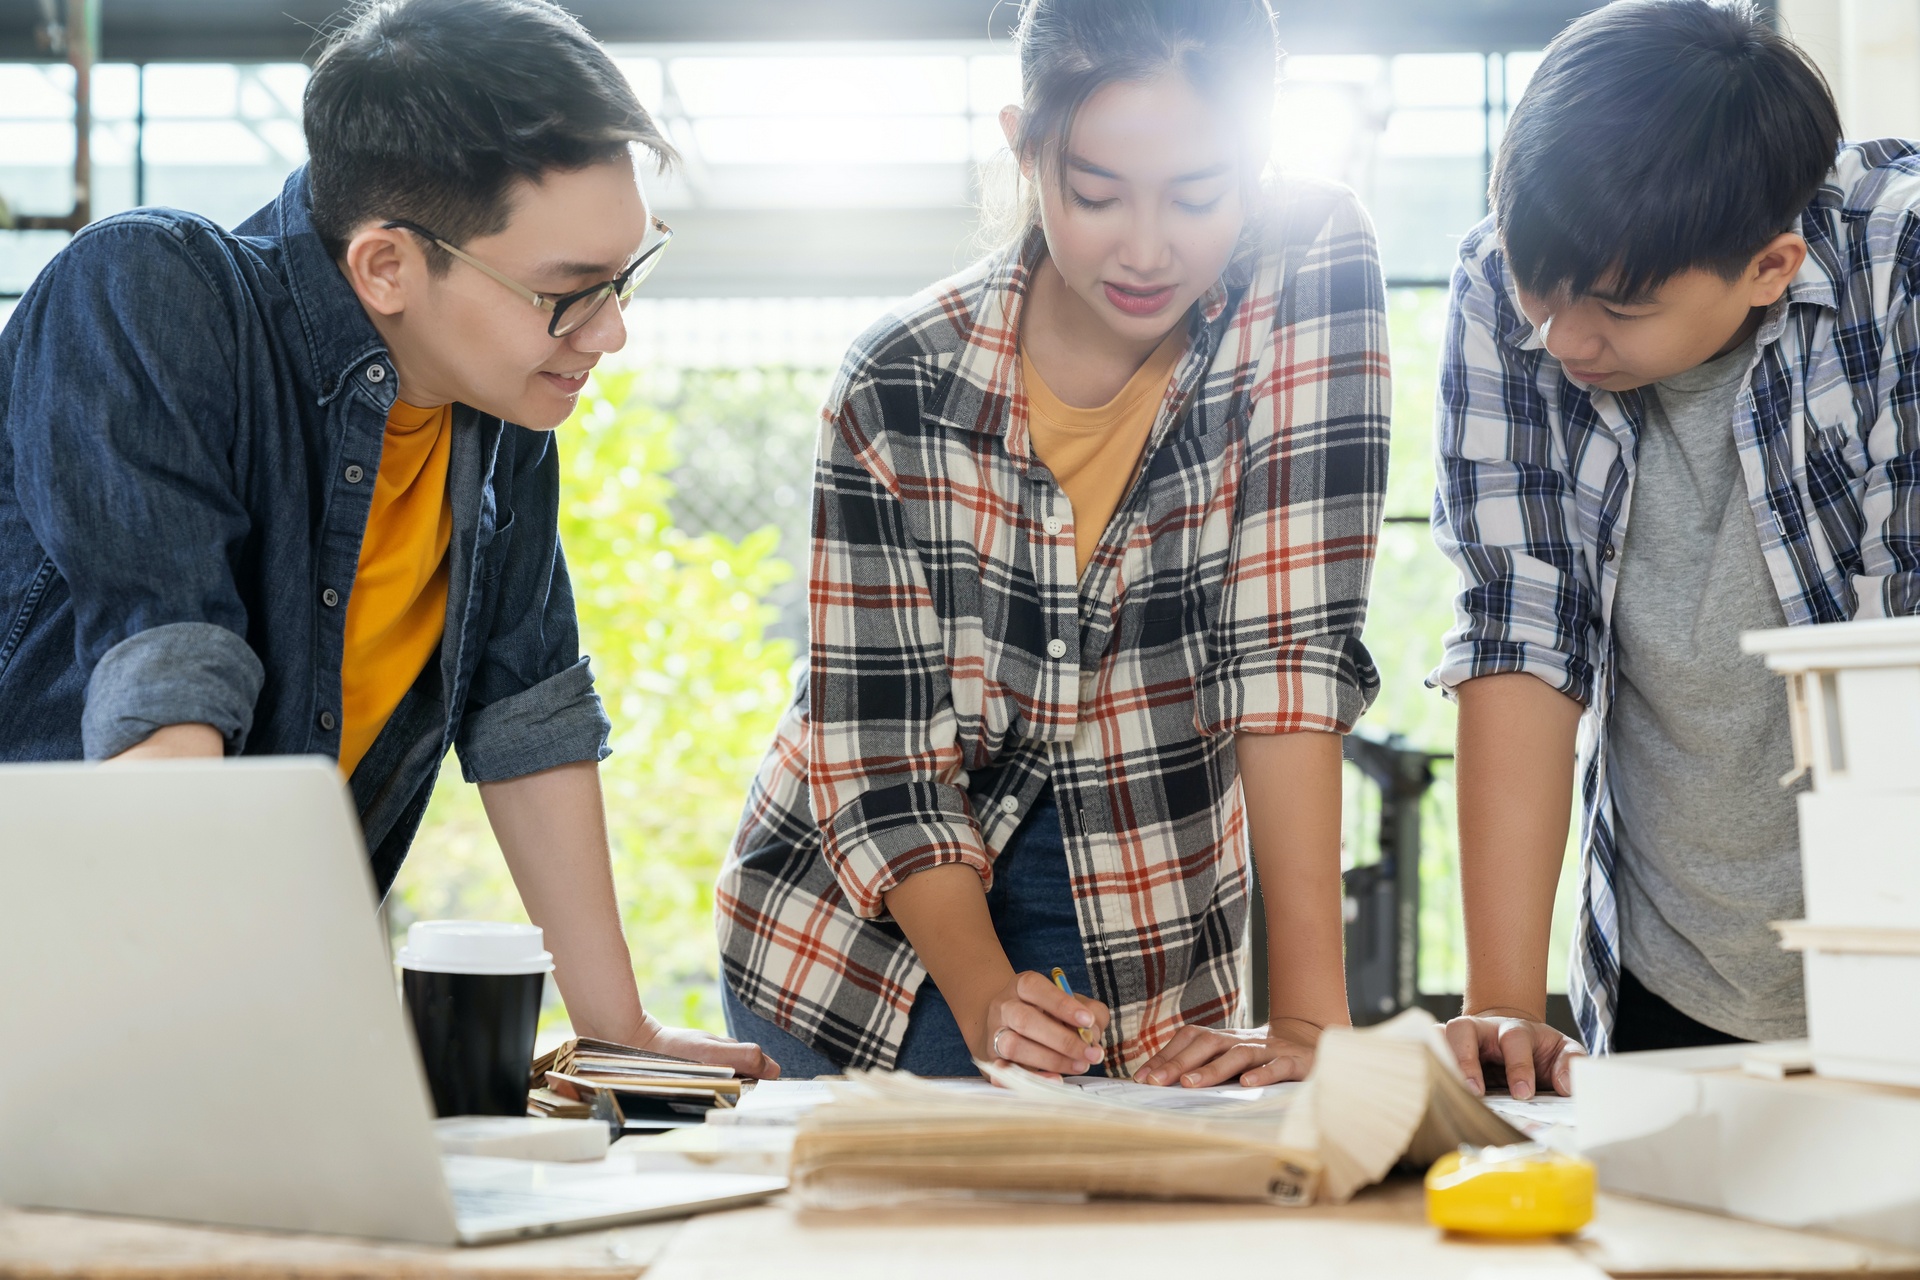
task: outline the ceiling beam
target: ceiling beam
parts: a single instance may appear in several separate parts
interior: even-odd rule
[[[1004,39],[1017,12],[1016,0],[698,0],[565,0],[600,39],[616,43]],[[1344,0],[1274,0],[1284,45],[1300,53],[1530,49],[1542,47],[1571,18],[1598,6],[1596,0]],[[102,0],[102,59],[112,61],[273,61],[301,59],[342,7],[338,0]],[[38,0],[0,0],[0,60],[40,60],[48,56],[34,38],[40,18]]]

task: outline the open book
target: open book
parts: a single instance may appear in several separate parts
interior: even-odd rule
[[[743,1087],[730,1068],[691,1061],[591,1038],[576,1038],[533,1061],[529,1108],[533,1114],[563,1118],[606,1113],[604,1098],[610,1098],[626,1129],[644,1129],[699,1123],[709,1109],[735,1105]]]
[[[1320,1200],[1340,1204],[1403,1162],[1422,1168],[1462,1145],[1499,1146],[1529,1141],[1525,1135],[1470,1091],[1435,1020],[1422,1010],[1412,1008],[1371,1029],[1333,1028],[1322,1033],[1312,1073],[1289,1109],[1282,1133],[1288,1143],[1316,1152],[1321,1163]]]
[[[1305,1085],[1264,1089],[1179,1090],[1119,1082],[1056,1083],[1020,1070],[981,1066],[1001,1090],[965,1089],[897,1074],[863,1073],[799,1121],[790,1175],[795,1194],[814,1207],[863,1207],[911,1198],[991,1195],[1246,1200],[1302,1206],[1315,1200],[1339,1202],[1383,1176],[1403,1158],[1424,1164],[1461,1144],[1500,1145],[1525,1139],[1468,1091],[1429,1016],[1415,1010],[1372,1030],[1335,1029],[1323,1035],[1313,1075]]]

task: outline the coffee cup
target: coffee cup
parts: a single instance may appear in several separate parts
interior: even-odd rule
[[[553,969],[552,955],[543,948],[543,930],[533,925],[472,921],[425,921],[412,924],[397,959],[402,969],[402,986],[437,1115],[526,1115],[532,1054],[545,975]]]

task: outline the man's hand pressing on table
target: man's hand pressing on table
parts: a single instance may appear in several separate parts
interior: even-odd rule
[[[1491,1008],[1452,1019],[1445,1027],[1446,1039],[1472,1091],[1483,1096],[1486,1090],[1483,1062],[1504,1065],[1507,1090],[1514,1099],[1527,1100],[1542,1090],[1570,1097],[1572,1060],[1586,1052],[1582,1045],[1522,1010]]]
[[[755,1044],[736,1041],[695,1029],[665,1026],[650,1015],[645,1015],[646,1031],[634,1047],[672,1056],[732,1068],[738,1076],[764,1080],[777,1079],[781,1067]]]

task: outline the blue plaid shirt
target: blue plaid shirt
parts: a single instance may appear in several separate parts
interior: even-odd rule
[[[1453,281],[1438,404],[1435,540],[1462,573],[1455,620],[1431,683],[1450,691],[1465,681],[1495,673],[1528,672],[1581,703],[1582,857],[1570,996],[1587,1047],[1607,1051],[1620,969],[1620,938],[1614,884],[1617,849],[1606,745],[1614,672],[1611,612],[1631,501],[1642,396],[1590,389],[1567,378],[1515,302],[1491,218],[1466,237]],[[1731,422],[1764,557],[1789,625],[1920,613],[1920,198],[1920,147],[1888,140],[1848,145],[1798,227],[1811,249],[1804,266],[1758,330],[1756,358]]]

